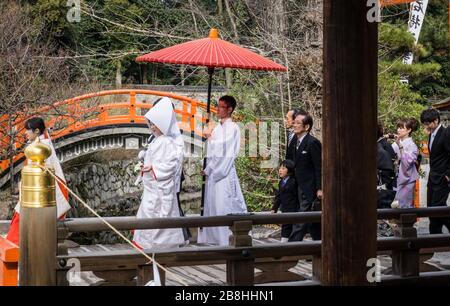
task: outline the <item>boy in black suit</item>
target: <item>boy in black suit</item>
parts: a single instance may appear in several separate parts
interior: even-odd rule
[[[427,109],[421,113],[421,122],[430,136],[428,142],[430,165],[430,169],[427,187],[427,207],[447,206],[447,201],[449,193],[450,175],[450,132],[448,128],[443,127],[440,121],[440,116],[438,111],[434,109]],[[438,234],[442,233],[442,226],[446,226],[449,231],[450,229],[450,220],[447,218],[429,218],[430,222],[429,229],[431,234]]]
[[[299,208],[298,198],[297,193],[297,185],[295,179],[295,163],[291,160],[284,160],[281,164],[278,172],[280,177],[279,188],[276,192],[274,203],[272,209],[272,213],[276,213],[279,208],[281,212],[298,212]],[[281,228],[281,242],[287,242],[292,232],[293,224],[283,224]]]

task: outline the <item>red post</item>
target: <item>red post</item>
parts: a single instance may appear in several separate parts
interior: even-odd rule
[[[19,250],[18,246],[6,239],[0,236],[0,286],[17,286],[18,282],[18,268],[19,254]]]

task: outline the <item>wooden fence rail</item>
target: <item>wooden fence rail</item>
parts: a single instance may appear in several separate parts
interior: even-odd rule
[[[321,261],[322,245],[320,241],[312,241],[285,243],[273,243],[253,246],[249,233],[254,225],[273,224],[306,223],[321,222],[321,212],[301,213],[272,214],[262,213],[208,217],[193,217],[142,219],[131,217],[111,217],[106,219],[119,230],[222,226],[229,226],[232,233],[229,246],[222,247],[216,246],[145,250],[147,254],[155,254],[157,262],[167,267],[217,264],[226,263],[227,281],[228,285],[253,285],[257,282],[278,281],[293,278],[288,268],[302,258],[312,258],[313,274],[313,282],[308,281],[297,284],[302,285],[320,285],[322,265]],[[381,277],[382,284],[396,284],[403,281],[417,283],[436,280],[438,284],[450,279],[450,272],[420,272],[423,254],[429,256],[438,251],[448,251],[450,244],[450,234],[430,235],[418,236],[414,225],[418,217],[450,217],[450,207],[440,207],[438,208],[403,209],[390,209],[378,210],[378,219],[395,219],[398,225],[394,237],[378,238],[377,244],[378,254],[388,254],[392,256],[392,275]],[[110,230],[101,220],[94,218],[78,218],[59,222],[55,231],[58,241],[58,251],[55,260],[58,265],[55,272],[57,285],[68,285],[66,276],[69,269],[68,262],[70,258],[78,258],[82,271],[92,271],[97,275],[108,280],[108,284],[130,284],[137,275],[137,285],[143,285],[152,277],[152,270],[147,259],[134,250],[69,254],[66,242],[72,232],[90,232]],[[261,269],[261,273],[254,274],[254,268]],[[45,242],[39,245],[45,248]],[[1,227],[6,227],[4,221]]]
[[[280,268],[286,260],[296,263],[299,258],[307,256],[312,259],[313,269],[313,282],[309,281],[298,283],[300,285],[320,285],[322,265],[321,261],[322,245],[320,241],[283,243],[275,243],[264,245],[252,245],[251,238],[248,234],[254,225],[273,224],[306,223],[321,222],[321,212],[306,212],[302,213],[269,214],[263,213],[209,217],[195,217],[144,219],[137,219],[133,217],[124,217],[106,218],[112,225],[121,230],[191,227],[229,226],[233,233],[230,237],[230,245],[225,247],[198,247],[163,250],[154,249],[148,250],[148,254],[155,254],[158,262],[167,267],[227,263],[227,284],[232,285],[254,285],[255,281],[254,268],[263,268],[263,274],[258,275],[258,280],[281,280],[289,277],[289,272]],[[413,278],[416,283],[436,277],[436,282],[442,282],[446,279],[450,280],[450,273],[420,273],[421,255],[427,255],[436,251],[443,251],[450,246],[450,235],[430,235],[418,237],[416,230],[413,226],[418,217],[450,217],[450,207],[439,207],[437,208],[405,209],[388,209],[378,210],[378,219],[396,219],[398,226],[395,237],[379,238],[377,244],[378,254],[391,254],[393,262],[392,276],[380,279],[387,284],[394,284],[403,279],[409,281]],[[112,271],[121,271],[133,274],[135,270],[138,277],[137,284],[143,284],[151,278],[145,258],[134,250],[113,252],[97,252],[93,254],[76,254],[84,271],[93,271],[100,275],[110,276]],[[99,220],[94,218],[83,218],[79,219],[70,219],[59,223],[59,240],[63,241],[73,232],[89,232],[107,230],[110,229]],[[64,264],[72,257],[66,253],[58,256],[58,279],[65,275],[67,268]],[[264,271],[270,264],[279,268],[269,268],[273,273]]]
[[[252,225],[277,224],[308,223],[321,222],[321,212],[300,212],[296,213],[268,214],[269,213],[254,213],[239,215],[216,216],[210,217],[185,217],[163,218],[146,218],[138,219],[135,217],[113,217],[105,218],[111,225],[120,230],[147,229],[179,228],[184,227],[201,227],[224,226],[232,226],[235,221],[252,221]],[[429,207],[431,208],[391,209],[378,209],[378,219],[399,219],[402,214],[414,214],[418,217],[450,217],[450,207]],[[92,232],[110,230],[110,228],[100,220],[96,218],[78,218],[74,219],[67,219],[59,223],[59,227],[70,232]]]

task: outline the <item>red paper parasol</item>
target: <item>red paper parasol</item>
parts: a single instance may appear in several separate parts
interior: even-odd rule
[[[136,62],[153,62],[205,66],[211,68],[219,67],[228,68],[233,68],[259,70],[287,71],[285,67],[244,48],[218,38],[218,33],[217,29],[211,29],[209,37],[187,42],[156,51],[137,57]]]
[[[208,67],[209,80],[208,81],[207,112],[206,124],[209,123],[211,95],[212,76],[216,67],[274,71],[286,71],[287,68],[255,53],[219,38],[217,29],[211,29],[208,38],[200,39],[183,43],[156,51],[135,58],[137,62],[152,62],[204,66]],[[202,190],[202,214],[203,216],[204,185],[203,183]],[[206,157],[203,164],[206,168]]]

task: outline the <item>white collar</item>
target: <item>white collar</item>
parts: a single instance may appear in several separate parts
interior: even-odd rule
[[[302,143],[300,142],[304,141],[302,140],[309,134],[307,133],[305,134],[299,139],[297,143],[298,145]]]
[[[226,118],[226,119],[222,121],[221,119],[220,121],[221,125],[222,125],[227,122],[230,121],[232,121],[232,118],[230,117],[228,118]]]
[[[408,141],[412,140],[412,137],[408,136],[410,137],[407,137],[402,140],[400,140],[400,142],[403,146],[403,144],[408,142]]]
[[[433,139],[436,135],[439,129],[441,128],[442,124],[438,124],[440,125],[435,129],[431,135],[432,138],[433,136]]]

